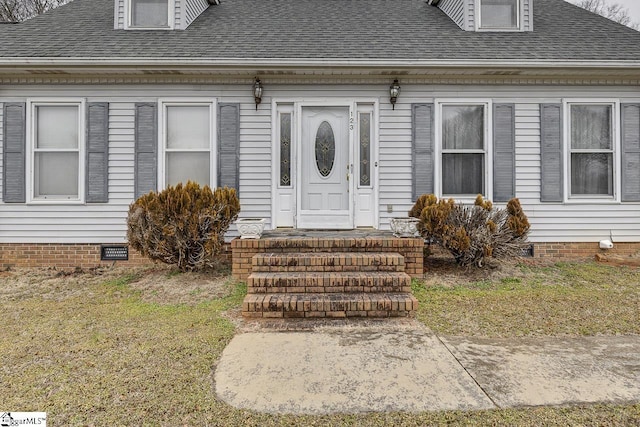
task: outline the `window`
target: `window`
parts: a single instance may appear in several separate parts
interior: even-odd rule
[[[31,123],[30,127],[31,131],[30,142],[31,151],[30,158],[31,168],[29,189],[31,201],[81,201],[83,192],[83,163],[84,141],[83,116],[84,106],[82,102],[65,102],[61,103],[37,102],[32,102],[30,107]]]
[[[442,104],[440,112],[440,146],[441,150],[439,159],[441,195],[465,198],[474,198],[478,194],[488,194],[487,183],[488,160],[487,135],[487,104]]]
[[[567,165],[568,194],[570,198],[578,199],[590,198],[611,199],[615,198],[616,180],[616,136],[614,117],[615,104],[605,103],[568,103],[569,118],[568,122]]]
[[[360,112],[359,115],[359,187],[371,187],[372,183],[371,175],[372,141],[371,137],[372,133],[372,127],[371,112]]]
[[[279,112],[280,122],[279,136],[280,146],[280,187],[291,187],[292,183],[291,178],[291,163],[292,141],[291,137],[292,121],[292,112]]]
[[[520,0],[480,0],[480,28],[485,29],[519,29],[519,6]]]
[[[211,187],[215,185],[213,149],[214,145],[213,118],[214,104],[210,102],[204,103],[190,103],[164,102],[162,106],[162,128],[163,168],[161,181],[163,180],[165,186],[175,185],[180,182],[185,183],[190,180],[196,182],[202,186],[207,185]]]
[[[130,0],[130,26],[137,28],[169,28],[169,15],[170,7],[169,0]]]

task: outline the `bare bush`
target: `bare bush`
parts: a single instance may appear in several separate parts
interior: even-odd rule
[[[494,208],[493,204],[479,195],[472,207],[454,203],[453,199],[439,200],[433,195],[422,195],[408,214],[420,219],[419,229],[423,237],[431,244],[438,244],[450,252],[460,266],[484,266],[489,258],[501,259],[520,256],[528,246],[527,237],[530,226],[517,198],[510,200],[506,209]]]
[[[579,0],[574,2],[580,7],[605,17],[613,21],[630,27],[636,30],[640,30],[640,25],[632,20],[629,10],[619,3],[610,3],[606,0]]]
[[[168,188],[160,193],[152,192],[137,199],[129,208],[127,237],[132,248],[153,260],[158,260],[168,264],[176,265],[181,271],[198,270],[213,266],[215,255],[219,254],[224,243],[223,238],[230,225],[237,217],[240,210],[240,205],[234,189],[224,188],[217,188],[213,191],[207,186],[201,188],[197,183],[189,182],[184,185],[180,184]]]
[[[0,0],[0,21],[11,22],[20,22],[45,12],[49,10],[69,2],[71,0]]]

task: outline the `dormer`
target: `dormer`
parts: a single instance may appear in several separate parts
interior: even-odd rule
[[[491,32],[514,32],[533,31],[533,0],[428,0],[428,3],[439,8],[448,16],[462,29],[466,31]]]
[[[218,0],[115,0],[115,7],[114,28],[128,30],[184,30],[203,12],[212,4],[218,4]]]

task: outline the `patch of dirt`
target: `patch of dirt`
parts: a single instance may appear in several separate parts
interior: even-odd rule
[[[0,272],[0,300],[18,300],[35,297],[51,300],[60,301],[72,298],[92,298],[94,294],[93,287],[100,284],[111,283],[115,285],[126,285],[131,289],[139,293],[143,301],[160,304],[196,304],[226,295],[230,292],[233,283],[230,278],[228,267],[222,267],[212,271],[182,273],[169,266],[155,265],[150,267],[117,267],[103,266],[87,269],[23,268]]]
[[[232,282],[227,271],[186,272],[182,273],[174,269],[163,267],[159,267],[152,270],[148,270],[129,283],[132,289],[141,292],[142,301],[160,304],[195,304],[205,301],[225,296],[229,293]]]
[[[620,266],[633,267],[640,267],[640,255],[637,254],[630,256],[608,255],[602,254],[595,254],[595,260],[600,263],[604,263],[611,266],[622,267]]]
[[[128,268],[97,267],[90,269],[25,268],[21,268],[4,271],[0,277],[0,300],[16,300],[33,297],[37,295],[45,299],[60,301],[78,296],[91,297],[90,286],[102,282],[112,280],[132,270]]]
[[[438,251],[425,258],[424,263],[424,281],[426,286],[438,286],[451,287],[462,284],[468,284],[476,282],[491,281],[499,281],[506,278],[520,277],[523,274],[520,266],[525,265],[532,267],[542,267],[552,265],[558,260],[548,260],[529,258],[518,258],[511,260],[494,261],[483,267],[479,268],[474,266],[465,268],[457,265],[453,256],[444,251]]]

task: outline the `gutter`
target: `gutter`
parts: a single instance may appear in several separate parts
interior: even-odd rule
[[[9,68],[30,66],[35,67],[121,67],[134,68],[159,67],[163,69],[174,68],[178,69],[189,68],[273,68],[349,68],[357,67],[366,68],[386,68],[395,70],[405,68],[530,68],[534,69],[563,68],[577,68],[640,69],[640,60],[620,61],[595,61],[591,60],[563,61],[552,60],[518,61],[499,59],[459,60],[454,59],[446,60],[435,60],[413,59],[398,60],[386,59],[309,59],[287,58],[261,59],[227,58],[212,59],[192,58],[112,58],[102,57],[56,58],[6,57],[0,59],[0,67]]]

